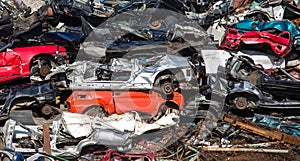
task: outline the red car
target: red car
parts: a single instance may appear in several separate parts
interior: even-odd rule
[[[271,33],[267,31],[252,31],[242,32],[232,28],[228,28],[226,33],[220,44],[219,50],[220,49],[224,49],[237,50],[241,48],[241,46],[251,48],[255,48],[255,46],[258,46],[260,50],[266,51],[267,49],[263,47],[257,45],[267,45],[272,51],[272,52],[281,57],[285,56],[291,51],[293,42],[291,39],[291,34],[287,31],[280,31],[280,34]]]
[[[179,110],[183,109],[183,105],[184,101],[182,94],[174,92],[172,96],[168,96],[164,97],[161,94],[154,91],[106,91],[73,91],[73,92],[66,101],[68,105],[68,109],[70,112],[87,114],[92,116],[101,115],[122,114],[126,112],[133,111],[150,114],[150,115],[155,116],[157,115],[160,109],[165,110],[167,108],[171,108]]]
[[[3,52],[0,53],[0,83],[9,81],[20,78],[27,77],[31,75],[36,75],[45,76],[50,73],[51,66],[51,62],[56,63],[56,57],[58,56],[67,57],[66,50],[63,46],[47,45],[43,46],[35,46],[29,47],[15,48],[9,51]]]

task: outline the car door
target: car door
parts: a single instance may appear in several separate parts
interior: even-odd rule
[[[21,61],[20,55],[16,52],[12,51],[8,51],[6,52],[1,52],[0,55],[0,82],[2,82],[14,79],[20,77],[21,77],[22,66]]]
[[[120,114],[126,112],[132,111],[136,111],[150,114],[154,116],[157,112],[160,106],[164,101],[159,93],[149,90],[144,91],[140,90],[141,91],[137,91],[123,90],[125,91],[120,90],[118,91],[114,90],[113,93],[113,98],[115,103],[116,113]]]

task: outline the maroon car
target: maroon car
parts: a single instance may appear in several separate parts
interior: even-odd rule
[[[285,56],[291,51],[293,42],[291,39],[291,34],[287,31],[278,31],[278,30],[273,32],[265,31],[239,31],[235,29],[231,28],[228,28],[226,33],[220,44],[219,49],[223,49],[236,50],[243,48],[248,49],[257,49],[262,50],[266,52],[268,49],[273,53],[281,57]]]
[[[53,64],[57,63],[58,58],[67,58],[66,50],[63,46],[49,45],[45,45],[43,46],[35,46],[29,47],[15,48],[11,50],[0,53],[0,83],[9,81],[20,78],[27,77],[34,75],[44,77],[50,73],[50,70]]]

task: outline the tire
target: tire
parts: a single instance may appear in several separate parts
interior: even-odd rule
[[[101,106],[91,106],[89,107],[83,111],[83,114],[85,114],[89,116],[96,117],[96,116],[101,117],[99,118],[106,117],[107,115],[107,114]]]

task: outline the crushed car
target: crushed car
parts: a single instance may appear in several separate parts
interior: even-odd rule
[[[4,103],[1,108],[0,113],[2,115],[9,115],[12,110],[28,109],[34,112],[39,116],[49,116],[55,111],[55,107],[58,103],[56,99],[57,93],[55,87],[50,81],[45,81],[47,82],[38,82],[34,84],[25,84],[21,85],[13,86],[8,89],[3,89],[1,93],[1,102],[5,102]]]
[[[255,65],[251,59],[246,57],[237,57],[239,56],[229,59],[227,67],[227,75],[228,81],[226,81],[229,88],[229,92],[227,96],[227,100],[231,107],[239,109],[244,109],[248,108],[253,109],[258,108],[281,109],[299,109],[299,97],[290,91],[296,91],[299,86],[299,81],[283,69],[276,70],[274,71],[278,71],[277,74],[271,73],[273,74],[268,73],[259,65]],[[272,77],[275,75],[285,75],[287,79],[277,79],[280,77]]]
[[[115,58],[105,64],[94,63],[89,61],[79,61],[69,65],[58,66],[53,72],[46,77],[47,80],[59,73],[67,73],[67,78],[69,81],[69,88],[73,90],[114,89],[148,90],[153,90],[160,91],[162,94],[169,95],[178,90],[186,88],[195,87],[196,80],[194,76],[194,71],[191,66],[188,57],[184,57],[173,55],[159,55],[150,59],[144,58],[127,59],[125,58]]]
[[[147,114],[157,117],[171,108],[178,111],[183,109],[184,99],[182,95],[178,92],[174,92],[172,96],[169,96],[165,98],[158,93],[154,91],[132,91],[112,90],[108,91],[104,90],[102,91],[96,90],[98,91],[74,91],[66,101],[68,105],[68,109],[70,112],[81,113],[86,114],[92,116],[105,116],[113,114],[122,114],[126,112],[135,111]]]
[[[0,53],[0,61],[1,59],[0,66],[1,70],[0,83],[6,83],[10,81],[27,77],[27,78],[33,76],[33,79],[42,79],[50,73],[51,68],[55,66],[55,64],[62,63],[67,59],[66,49],[60,46],[50,45],[45,45],[43,46],[34,46],[30,47],[16,48]]]
[[[280,57],[285,57],[292,50],[293,40],[291,37],[290,33],[287,31],[282,31],[282,32],[266,30],[262,31],[247,31],[237,30],[232,28],[228,28],[223,39],[220,44],[219,49],[224,49],[237,50],[244,49],[261,50],[267,53],[269,53],[277,55]]]

